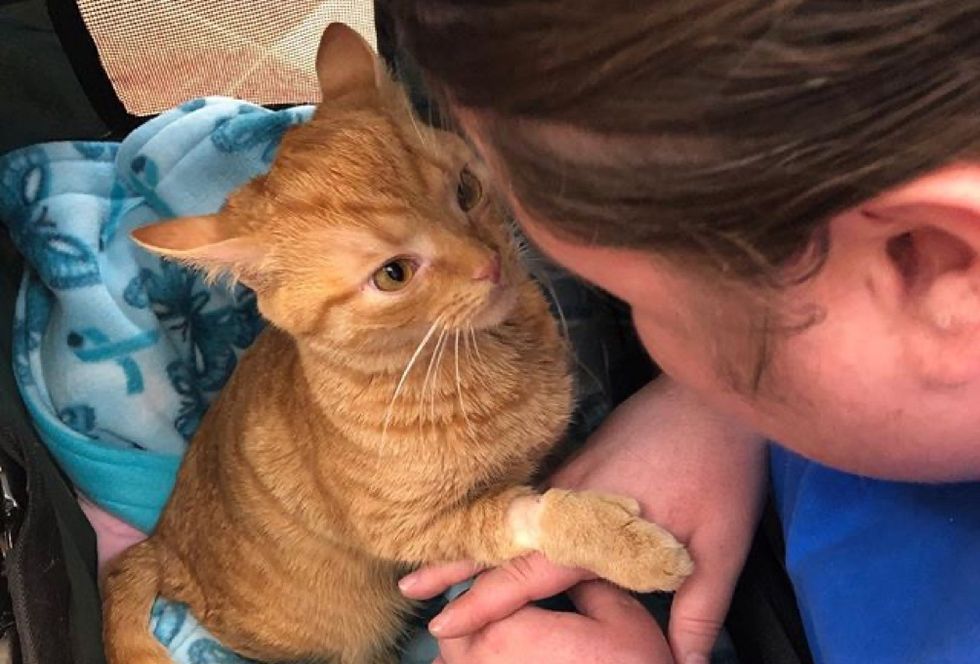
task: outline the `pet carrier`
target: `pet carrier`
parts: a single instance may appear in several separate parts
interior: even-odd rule
[[[0,0],[0,152],[51,140],[118,141],[158,114],[194,98],[219,95],[277,108],[319,101],[313,61],[322,27],[336,20],[352,26],[377,48],[397,76],[407,84],[420,116],[434,122],[438,113],[425,94],[414,69],[399,50],[384,2],[311,0],[268,2],[261,0]],[[13,312],[24,264],[7,236],[0,231],[0,556],[4,566],[0,597],[0,664],[5,653],[26,664],[99,664],[103,663],[94,535],[68,480],[39,437],[15,384],[12,352]],[[782,565],[779,529],[768,512],[735,595],[728,626],[739,660],[747,664],[795,664],[810,661],[790,586]],[[652,372],[629,330],[628,316],[618,304],[589,296],[566,282],[558,296],[585,306],[588,313],[571,334],[583,361],[600,380],[606,408],[623,399]]]

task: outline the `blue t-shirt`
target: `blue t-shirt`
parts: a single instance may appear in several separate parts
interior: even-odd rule
[[[980,483],[932,485],[877,481],[832,470],[773,446],[770,465],[774,492],[786,540],[786,563],[796,593],[811,650],[818,664],[980,664]]]

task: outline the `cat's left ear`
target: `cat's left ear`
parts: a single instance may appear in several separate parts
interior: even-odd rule
[[[267,251],[256,238],[234,234],[230,224],[223,222],[219,214],[177,218],[141,227],[130,233],[133,240],[142,248],[170,259],[189,265],[206,273],[209,279],[229,276],[252,288],[256,288],[260,283]]]
[[[350,27],[341,23],[332,23],[324,31],[318,49],[316,61],[316,69],[322,95],[324,100],[337,99],[350,94],[375,94],[387,75],[380,60],[366,40]]]

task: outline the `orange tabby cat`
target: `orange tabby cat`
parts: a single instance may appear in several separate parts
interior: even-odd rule
[[[360,664],[394,661],[394,647],[411,606],[397,591],[396,580],[410,565],[467,558],[494,564],[536,549],[561,564],[583,567],[626,587],[638,590],[674,589],[692,569],[685,550],[669,533],[639,518],[633,499],[552,489],[541,495],[527,484],[536,465],[565,428],[571,405],[571,383],[563,345],[542,295],[520,267],[501,215],[483,194],[480,172],[464,142],[453,135],[414,125],[404,93],[388,78],[368,46],[347,27],[333,24],[324,34],[316,63],[325,100],[311,122],[288,131],[271,171],[236,192],[217,216],[172,220],[133,233],[142,246],[216,275],[229,274],[256,290],[260,311],[271,324],[242,358],[232,378],[205,417],[182,466],[175,489],[154,535],[122,556],[105,578],[105,638],[109,664],[164,664],[170,658],[147,630],[148,613],[157,594],[186,604],[203,625],[239,654],[264,661],[307,660]]]

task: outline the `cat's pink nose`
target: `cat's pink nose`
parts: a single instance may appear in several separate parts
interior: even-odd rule
[[[501,261],[499,253],[495,252],[490,260],[473,274],[473,280],[489,280],[492,284],[496,285],[500,283],[501,275]]]

